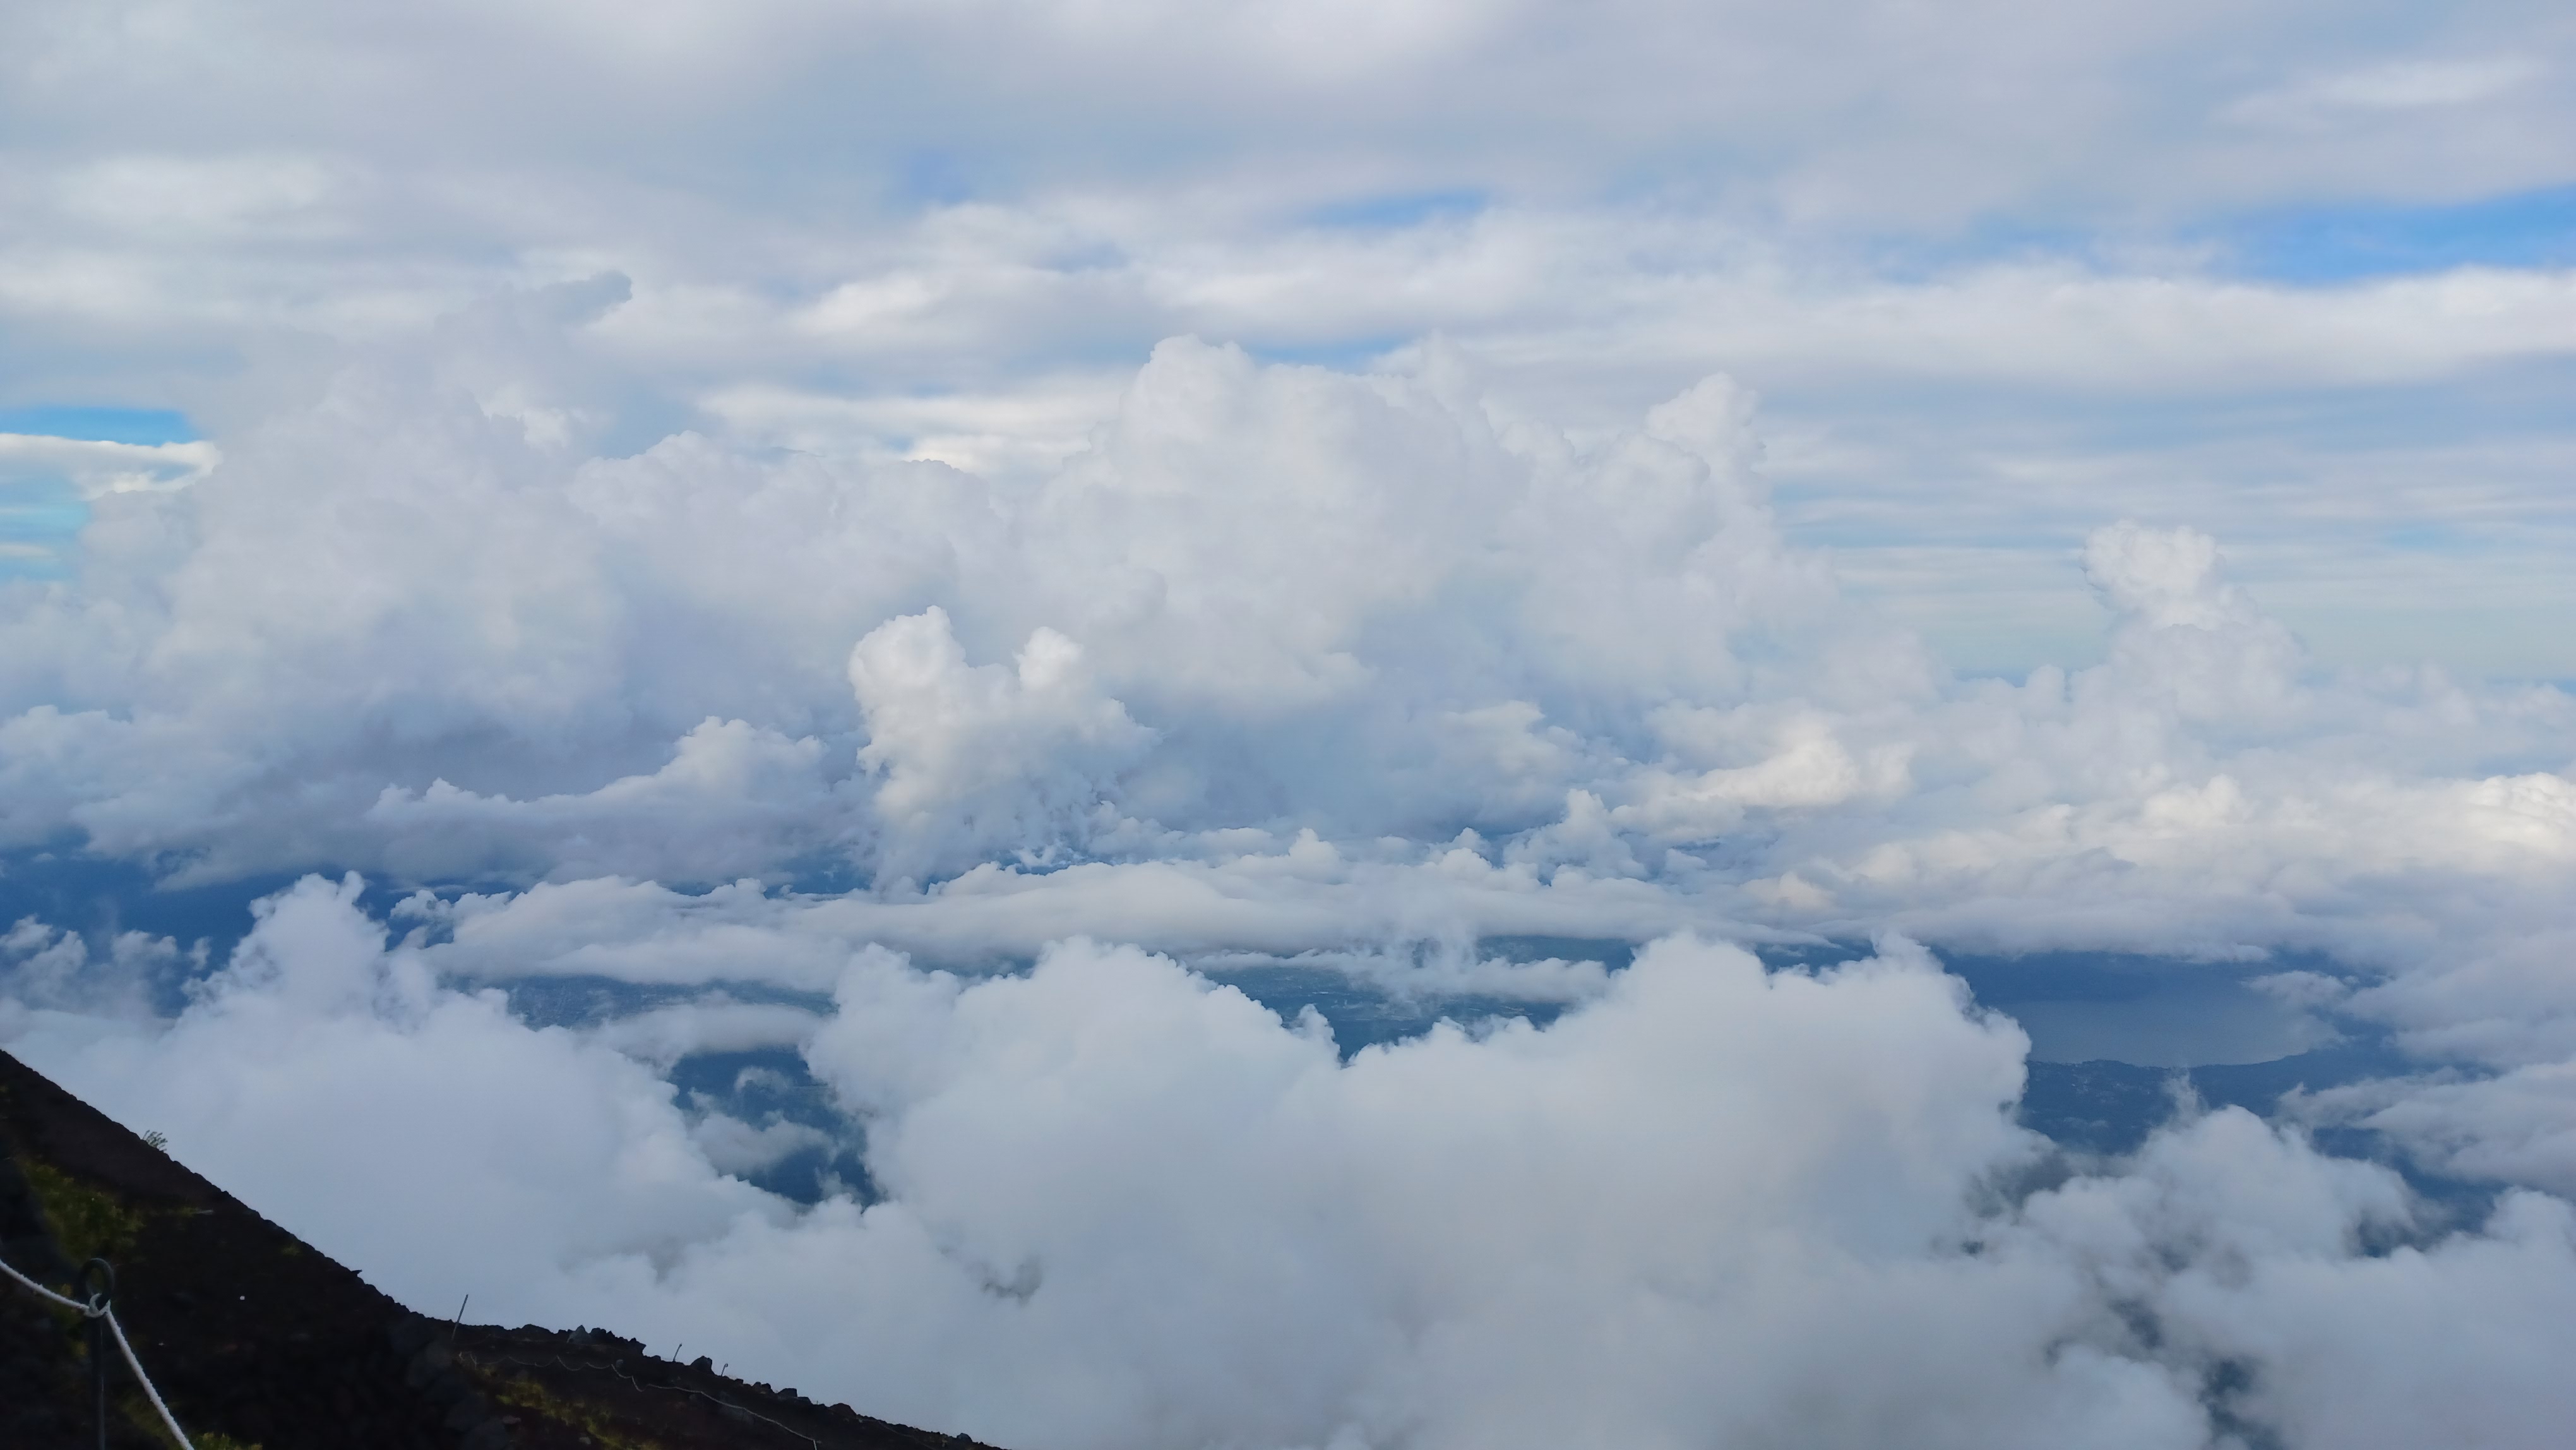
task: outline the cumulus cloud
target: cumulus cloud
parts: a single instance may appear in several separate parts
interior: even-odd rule
[[[1365,375],[1258,363],[1239,350],[1178,339],[1156,350],[1098,443],[1041,483],[991,483],[936,465],[759,458],[683,432],[623,459],[588,456],[490,400],[541,396],[487,367],[486,332],[559,329],[617,291],[545,292],[459,325],[453,363],[354,355],[182,493],[107,497],[83,537],[78,579],[13,618],[11,835],[32,845],[68,832],[196,879],[349,861],[424,880],[628,874],[708,883],[830,857],[894,877],[955,874],[991,857],[1162,852],[1167,833],[1314,826],[1339,835],[1522,830],[1629,768],[1641,710],[1810,687],[1835,700],[1929,681],[1919,651],[1837,608],[1826,572],[1782,543],[1750,467],[1749,398],[1723,379],[1700,384],[1593,450],[1493,406],[1462,357],[1438,350],[1415,371]],[[1785,805],[1801,771],[1893,786],[1899,751],[1839,764],[1821,743],[1756,784],[1708,777],[1712,799]],[[550,384],[564,417],[583,410],[578,376]]]
[[[895,843],[887,854],[892,867],[972,864],[993,850],[1017,847],[1049,852],[1061,837],[1078,835],[1084,819],[1114,789],[1116,772],[1140,757],[1154,735],[1131,719],[1120,702],[1100,695],[1084,667],[1080,645],[1043,625],[1030,635],[1011,668],[968,665],[945,611],[935,606],[923,614],[894,619],[863,636],[851,653],[848,673],[869,733],[859,759],[882,777],[873,805]]]
[[[763,1194],[710,1172],[665,1084],[638,1062],[562,1029],[530,1030],[512,1017],[499,997],[447,991],[409,953],[385,951],[385,929],[354,909],[357,878],[336,884],[317,877],[261,904],[257,925],[222,971],[203,981],[176,1022],[140,1032],[99,1027],[40,1011],[11,1049],[61,1074],[120,1117],[155,1128],[222,1179],[245,1185],[304,1184],[279,1216],[396,1293],[417,1300],[476,1255],[494,1272],[554,1277],[582,1257],[667,1252],[742,1215],[777,1211]],[[59,1061],[52,1050],[67,1032],[76,1045]]]
[[[2569,273],[2519,222],[2567,183],[2569,31],[2512,0],[2388,24],[2305,1],[1986,9],[1528,4],[447,7],[391,30],[191,6],[37,4],[0,12],[0,333],[0,402],[181,409],[207,440],[149,446],[3,433],[0,605],[0,1038],[415,1303],[629,1327],[885,1413],[1018,1445],[2543,1445],[2564,1421],[2570,1258],[2576,723],[2567,677]],[[2081,1058],[2235,1067],[2307,1050],[2269,1118],[2191,1103],[2128,1157],[2070,1156],[2013,1124]],[[119,872],[180,894],[103,900],[84,882]],[[817,1160],[815,1203],[755,1187]]]
[[[10,838],[141,860],[178,884],[351,863],[447,890],[405,904],[423,959],[460,981],[587,973],[642,983],[832,985],[850,953],[876,944],[978,971],[1080,934],[1172,953],[1210,970],[1322,961],[1398,992],[1582,1000],[1602,985],[1573,965],[1553,977],[1479,946],[1489,937],[1635,943],[1684,927],[1781,942],[1896,927],[1976,950],[2128,950],[2218,963],[2325,952],[2363,978],[2284,1006],[2286,1042],[2385,1030],[2422,1058],[2506,1070],[2549,1059],[2569,1014],[2543,966],[2572,825],[2563,693],[2325,668],[2237,581],[2219,541],[2194,529],[2115,522],[2094,531],[2077,562],[2113,624],[2101,663],[2007,681],[1954,679],[1782,533],[1764,487],[1750,396],[1725,378],[1700,382],[1611,436],[1583,441],[1499,402],[1456,348],[1376,374],[1272,364],[1188,338],[1159,347],[1092,444],[1047,478],[984,480],[941,465],[761,454],[686,432],[610,457],[526,422],[594,412],[597,380],[508,340],[565,336],[626,294],[615,280],[499,302],[459,322],[428,360],[399,349],[342,356],[186,490],[102,494],[75,579],[22,597],[0,723]]]
[[[1320,1017],[1286,1020],[1163,957],[1076,940],[1048,950],[1030,973],[978,979],[920,970],[875,947],[850,952],[803,1054],[863,1136],[876,1198],[791,1207],[729,1177],[817,1139],[815,1128],[684,1113],[668,1086],[602,1035],[525,1025],[488,995],[438,986],[417,944],[391,944],[344,884],[312,879],[265,904],[252,937],[175,1022],[105,1031],[51,1010],[23,1022],[12,1047],[91,1094],[411,1298],[470,1284],[504,1316],[621,1324],[880,1411],[1017,1445],[1542,1445],[1585,1434],[1638,1442],[1997,1445],[2409,1444],[2466,1426],[2496,1445],[2550,1444],[2567,1404],[2550,1346],[2576,1298],[2576,1231],[2563,1201],[2510,1193],[2484,1225],[2447,1225],[2384,1167],[2330,1157],[2237,1109],[2186,1118],[2111,1172],[2044,1175],[2045,1145],[2011,1123],[2025,1040],[1907,940],[1826,972],[1769,972],[1741,949],[1683,935],[1661,941],[1555,1024],[1454,1028],[1344,1057]]]
[[[617,276],[478,303],[420,338],[344,349],[259,381],[275,401],[177,489],[98,488],[68,577],[12,585],[0,685],[0,820],[20,872],[109,857],[196,889],[309,867],[376,871],[402,894],[382,920],[325,876],[270,897],[231,954],[31,914],[9,933],[0,1033],[417,1303],[507,1266],[527,1318],[626,1323],[893,1413],[1015,1444],[1491,1444],[1543,1437],[1869,1444],[1923,1422],[1935,1444],[2325,1442],[2354,1433],[2332,1390],[2411,1350],[2316,1323],[2337,1302],[2465,1306],[2511,1272],[2536,1289],[2496,1311],[2542,1323],[2566,1264],[2564,870],[2576,847],[2564,692],[2324,665],[2237,575],[2232,545],[2189,526],[2104,520],[2064,559],[2110,624],[2096,663],[1961,679],[1781,526],[1750,391],[1711,376],[1607,430],[1566,427],[1507,398],[1478,353],[1435,340],[1368,372],[1280,363],[1190,337],[1164,341],[1062,461],[989,475],[861,451],[778,452],[687,429],[615,442],[634,401],[585,347],[634,297]],[[2384,1042],[2378,1074],[2293,1095],[2277,1119],[2188,1114],[2128,1162],[2073,1163],[2012,1124],[2030,1041],[1900,937],[1842,968],[1766,971],[1742,945],[1815,961],[1892,930],[1952,952],[2033,953],[2029,1033],[2184,1065]],[[1236,989],[1325,980],[1436,1026],[1365,1046]],[[796,1114],[677,1082],[698,1063],[797,1056],[837,1106]],[[2410,1172],[2501,1194],[2488,1227],[2426,1205],[2388,1168],[2322,1153],[2287,1123],[2370,1141]],[[2509,1362],[2468,1376],[2507,1408],[2460,1412],[2505,1444],[2545,1422],[2551,1391]],[[750,1181],[819,1158],[819,1203],[790,1203]],[[600,1006],[564,1020],[534,1006],[569,981]],[[2085,965],[2103,951],[2153,959],[2125,977]]]
[[[152,1016],[154,999],[192,969],[202,973],[210,956],[204,941],[185,951],[176,940],[138,931],[107,932],[101,942],[29,916],[0,935],[0,1033],[24,1023],[30,1010],[68,1011],[110,1020],[146,1020]]]

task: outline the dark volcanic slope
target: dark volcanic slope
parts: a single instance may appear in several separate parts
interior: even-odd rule
[[[610,1447],[614,1450],[960,1450],[973,1442],[918,1431],[714,1375],[705,1361],[678,1367],[608,1334],[447,1325],[422,1319],[5,1053],[0,1053],[0,1258],[39,1281],[65,1288],[75,1264],[96,1254],[115,1264],[117,1316],[181,1424],[204,1450],[257,1446],[264,1450],[478,1450]],[[0,1445],[15,1450],[93,1447],[85,1337],[77,1317],[0,1280]],[[119,1418],[110,1441],[121,1450],[166,1445],[121,1364],[110,1378]]]

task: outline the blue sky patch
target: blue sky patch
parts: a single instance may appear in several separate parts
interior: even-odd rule
[[[197,434],[184,415],[176,411],[76,405],[0,408],[0,432],[27,434],[142,445],[196,441]]]
[[[65,574],[65,558],[89,516],[89,509],[68,480],[49,480],[0,485],[0,580],[19,578],[57,578]]]
[[[1263,362],[1325,367],[1345,371],[1365,372],[1373,368],[1382,357],[1413,340],[1397,336],[1371,336],[1308,342],[1247,345],[1246,350]]]
[[[0,482],[0,579],[63,578],[79,533],[90,517],[90,509],[68,478],[23,478]],[[198,434],[178,411],[83,405],[44,405],[0,409],[0,432],[141,445],[194,441]]]
[[[2430,207],[2359,206],[2302,210],[2247,220],[2223,234],[2225,245],[2241,270],[2269,280],[2324,283],[2473,266],[2552,268],[2576,265],[2576,187],[2562,187],[2450,206]]]
[[[940,206],[955,205],[974,199],[978,190],[966,164],[960,157],[942,150],[920,150],[902,158],[897,180],[898,194],[906,201]]]
[[[1398,230],[1434,221],[1463,219],[1485,211],[1491,198],[1479,189],[1451,189],[1366,198],[1328,205],[1308,213],[1308,221],[1320,227],[1368,230]]]

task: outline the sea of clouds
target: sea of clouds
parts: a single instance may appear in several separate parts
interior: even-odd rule
[[[1511,1450],[1515,1447],[2557,1447],[2576,1417],[2576,720],[2576,608],[2570,215],[2576,26],[2545,0],[1973,3],[1013,0],[539,0],[365,9],[300,0],[19,0],[0,26],[0,1042],[419,1310],[614,1330],[874,1413],[1023,1450]]]
[[[2080,560],[2115,628],[2098,664],[1961,678],[1777,527],[1749,393],[1714,376],[1589,439],[1495,400],[1471,352],[1434,342],[1382,371],[1276,364],[1188,336],[1155,347],[1092,439],[1059,468],[1011,473],[760,448],[686,432],[612,448],[618,386],[557,345],[622,305],[616,277],[491,299],[430,329],[275,366],[242,424],[91,498],[75,571],[0,584],[0,844],[21,880],[82,860],[137,864],[173,889],[271,879],[236,943],[27,915],[0,942],[0,1042],[418,1308],[618,1329],[879,1414],[1016,1447],[2550,1445],[2576,1411],[2576,1130],[2575,699],[2414,669],[2328,670],[2230,580],[2221,540],[2105,519]],[[2189,1098],[2132,1154],[2074,1152],[2018,1125],[2034,1034],[1943,966],[2103,952],[2182,991],[2213,981],[2260,1009],[2258,1058],[2349,1040],[2384,1046],[2388,1069],[2291,1095],[2267,1118]],[[1283,968],[1337,978],[1443,1021],[1366,1045],[1234,985]],[[799,1118],[678,1085],[681,1065],[731,1052],[790,1064],[828,1107]],[[849,1166],[800,1195],[755,1184],[765,1166],[820,1150]],[[549,1016],[529,990],[575,983],[605,1006]]]

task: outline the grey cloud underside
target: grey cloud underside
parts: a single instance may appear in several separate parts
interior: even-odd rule
[[[444,251],[457,230],[565,221],[546,181],[587,177],[572,212],[624,193],[675,209],[661,233],[694,240],[743,209],[813,226],[838,211],[962,193],[1105,182],[1233,194],[1233,204],[1294,207],[1356,175],[1398,194],[1426,179],[1590,193],[1608,176],[1695,174],[1789,213],[1952,217],[2042,197],[2061,210],[2154,208],[2300,193],[2415,199],[2477,195],[2566,179],[2547,125],[2568,103],[2548,78],[2570,41],[2548,10],[2520,2],[2362,15],[2313,3],[2114,5],[2078,19],[1996,2],[1936,15],[1883,5],[1613,4],[1572,15],[1548,5],[1425,1],[1382,5],[993,4],[466,6],[357,23],[297,4],[30,4],[11,11],[7,111],[30,140],[80,135],[99,156],[55,202],[69,218],[103,230],[138,213],[221,236],[279,227],[322,249],[346,238],[366,202],[409,201],[420,253]],[[169,144],[183,119],[197,148],[240,157],[219,186],[135,157]],[[369,163],[404,163],[448,184],[407,188]],[[454,184],[458,171],[514,180],[478,195]],[[1271,163],[1272,186],[1242,185],[1245,158]],[[727,173],[743,156],[796,158]]]
[[[135,400],[244,432],[268,412],[241,370],[293,365],[324,339],[399,337],[504,288],[623,272],[634,295],[571,343],[486,316],[488,351],[551,348],[621,373],[588,400],[486,394],[550,437],[602,432],[621,455],[680,429],[824,453],[945,458],[989,475],[1044,476],[1083,448],[1154,341],[1188,332],[1350,366],[1439,333],[1478,347],[1501,395],[1593,440],[1715,367],[1771,398],[1792,534],[1843,550],[1852,586],[1900,602],[1948,659],[2002,672],[2090,656],[2100,622],[2058,552],[2109,515],[2207,528],[2326,658],[2380,663],[2430,654],[2505,674],[2576,675],[2562,399],[2576,312],[2560,220],[2529,255],[2479,249],[2315,276],[2247,239],[2281,222],[2329,239],[2433,210],[2518,196],[2559,197],[2575,183],[2565,18],[2540,0],[2356,11],[2309,0],[2096,6],[2079,18],[2024,5],[1525,4],[1179,4],[465,5],[359,20],[308,0],[44,1],[0,16],[0,402]],[[2474,479],[2479,496],[2425,507],[2425,479]]]

